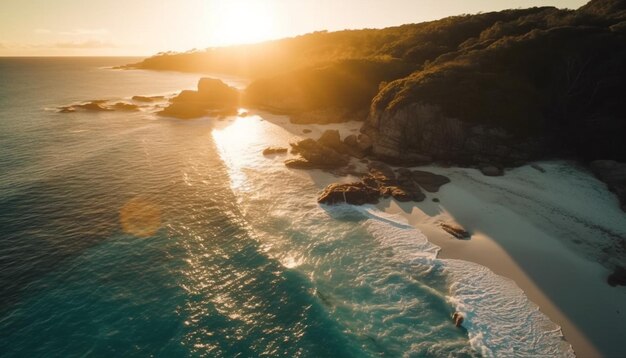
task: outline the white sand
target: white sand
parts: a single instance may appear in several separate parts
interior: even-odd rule
[[[543,163],[548,172],[541,173],[529,167],[516,169],[499,178],[487,178],[475,170],[431,168],[427,170],[450,176],[453,181],[422,203],[399,203],[388,200],[378,205],[382,210],[403,216],[427,236],[429,240],[442,248],[439,257],[460,259],[477,263],[487,267],[498,274],[512,279],[545,314],[562,327],[563,333],[579,357],[624,356],[622,341],[626,336],[626,289],[609,287],[606,281],[609,271],[594,261],[600,254],[589,248],[608,240],[603,230],[609,228],[623,237],[626,230],[626,215],[620,211],[613,197],[596,181],[587,174],[577,171],[565,175],[570,165],[563,163]],[[454,239],[437,227],[437,221],[457,222],[473,233],[471,240],[463,241]],[[440,198],[440,203],[431,202],[432,197]],[[584,206],[587,211],[577,211]]]

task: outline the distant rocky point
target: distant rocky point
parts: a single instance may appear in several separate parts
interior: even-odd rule
[[[184,119],[197,118],[208,114],[221,115],[227,115],[236,114],[240,104],[240,94],[238,90],[227,85],[219,79],[207,78],[201,78],[198,83],[197,90],[184,90],[170,100],[170,104],[157,114],[160,115]]]

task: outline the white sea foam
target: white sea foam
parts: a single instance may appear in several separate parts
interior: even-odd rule
[[[392,247],[396,256],[409,263],[414,262],[430,265],[447,273],[450,285],[450,294],[446,300],[465,316],[463,326],[467,329],[472,347],[486,357],[518,356],[523,357],[574,357],[574,352],[570,344],[564,340],[560,327],[549,320],[513,281],[494,273],[486,267],[462,260],[436,259],[439,247],[429,242],[421,231],[407,224],[402,217],[384,213],[370,207],[353,207],[358,211],[370,218],[364,224],[370,234],[385,246]]]

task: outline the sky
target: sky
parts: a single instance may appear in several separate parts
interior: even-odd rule
[[[320,30],[334,30],[368,28],[379,28],[438,19],[447,16],[535,6],[552,6],[576,9],[588,1],[584,0],[363,0],[0,0],[0,56],[146,56],[163,51],[183,51],[235,44],[248,43],[293,36]]]

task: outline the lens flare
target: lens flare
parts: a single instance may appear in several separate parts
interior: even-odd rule
[[[161,225],[161,211],[158,205],[150,201],[140,197],[136,197],[127,202],[120,210],[120,223],[124,232],[139,237],[146,238],[152,236],[157,232]]]

